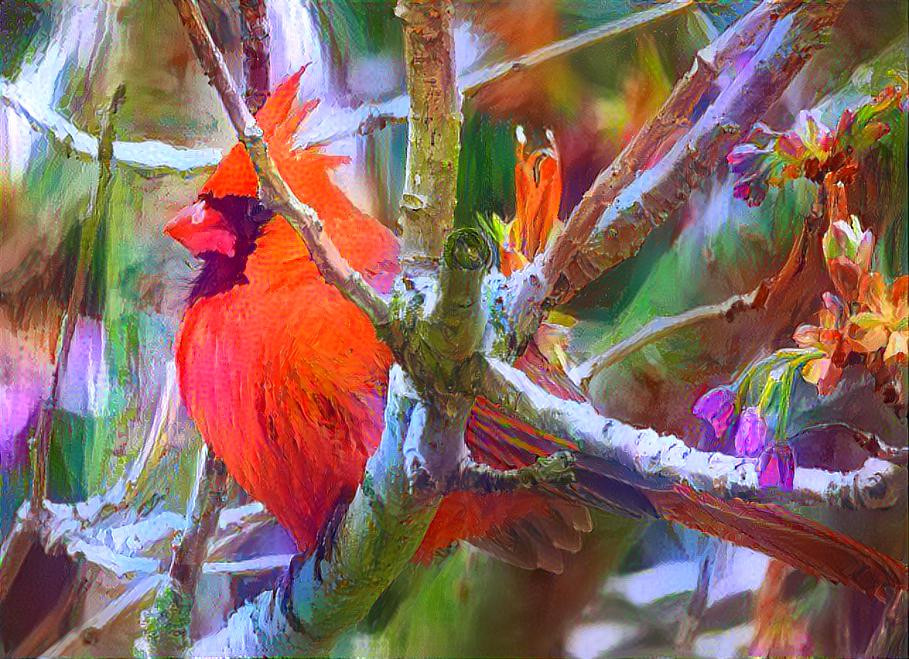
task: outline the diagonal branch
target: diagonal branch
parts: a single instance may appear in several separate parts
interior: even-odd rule
[[[645,347],[678,331],[710,320],[725,319],[730,321],[740,313],[757,309],[756,302],[761,289],[759,288],[745,294],[733,296],[719,303],[695,307],[674,316],[665,316],[655,317],[638,330],[626,338],[611,346],[607,350],[588,359],[569,371],[569,377],[583,389],[587,389],[592,379],[599,373]]]
[[[300,235],[324,279],[339,290],[343,295],[365,313],[380,332],[390,324],[389,307],[373,288],[367,284],[361,275],[350,266],[324,231],[322,224],[314,210],[300,201],[286,183],[268,153],[263,134],[238,93],[222,56],[212,39],[196,0],[173,0],[198,58],[221,100],[240,141],[244,144],[254,164],[260,180],[260,197],[268,208],[283,215]]]
[[[727,152],[780,95],[816,49],[824,44],[830,26],[842,7],[843,0],[827,3],[778,2],[767,0],[722,35],[716,42],[699,53],[690,72],[678,84],[657,115],[600,176],[573,211],[562,234],[533,264],[520,272],[509,285],[505,324],[518,335],[511,341],[513,353],[519,351],[536,328],[544,308],[565,301],[608,269],[635,254],[649,233],[673,214],[687,199],[690,192],[723,161]],[[697,106],[708,100],[721,71],[738,57],[754,49],[758,51],[700,115]],[[692,126],[649,171],[647,164],[657,157],[679,127]]]
[[[618,464],[637,473],[658,488],[670,483],[686,483],[699,490],[724,499],[737,498],[761,501],[786,502],[804,505],[824,505],[858,509],[877,509],[892,506],[906,489],[906,470],[892,463],[870,457],[859,470],[844,473],[808,468],[796,468],[793,491],[768,491],[759,485],[755,461],[719,453],[704,452],[691,448],[675,436],[659,434],[651,429],[639,429],[598,414],[589,403],[564,400],[549,393],[535,384],[521,371],[499,360],[476,360],[469,365],[465,377],[471,391],[510,412],[520,419],[547,433],[575,442],[581,455],[591,456]]]
[[[459,86],[463,95],[468,98],[474,95],[482,88],[516,73],[528,70],[545,62],[574,53],[592,44],[618,35],[659,19],[673,15],[695,5],[695,0],[670,0],[656,6],[581,32],[564,39],[546,45],[514,59],[498,63],[475,72],[461,76]]]

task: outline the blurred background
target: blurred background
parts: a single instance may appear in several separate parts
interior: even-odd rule
[[[79,501],[110,488],[137,457],[161,404],[176,330],[196,267],[183,248],[162,235],[163,224],[194,196],[234,134],[190,49],[172,3],[137,0],[2,0],[0,12],[0,532],[8,533],[31,480],[27,441],[49,389],[62,319],[78,263],[80,235],[99,174],[87,136],[99,134],[99,113],[121,82],[127,95],[114,123],[118,142],[110,203],[89,261],[87,286],[54,413],[48,484],[52,501]],[[708,656],[769,652],[850,656],[864,650],[882,612],[880,603],[772,564],[764,557],[664,523],[645,524],[603,514],[562,575],[522,571],[463,545],[431,567],[410,567],[378,602],[368,619],[335,647],[338,655],[567,655],[583,657],[681,653]],[[755,3],[718,0],[702,3],[485,87],[465,102],[456,221],[467,225],[493,213],[506,218],[514,214],[515,127],[521,125],[534,146],[552,129],[563,162],[563,219],[600,172],[659,106],[702,48]],[[720,167],[678,214],[652,233],[641,252],[588,287],[563,312],[577,319],[571,329],[569,358],[578,362],[634,332],[650,319],[745,292],[779,269],[813,200],[813,184],[801,181],[773,191],[758,209],[733,198],[729,173]],[[390,101],[404,92],[401,26],[390,0],[267,0],[272,86],[307,62],[302,95],[323,100],[297,139],[316,142],[369,103]],[[820,307],[820,290],[806,290],[785,309],[697,326],[646,347],[596,376],[590,392],[603,414],[698,439],[691,404],[709,387],[729,381],[750,361],[788,344],[793,329]],[[845,107],[889,84],[889,71],[907,69],[906,0],[851,0],[839,19],[831,41],[805,68],[764,120],[774,129],[788,129],[800,109],[813,108],[831,126]],[[458,3],[457,66],[465,74],[658,4],[641,0],[498,0]],[[881,270],[890,277],[907,271],[906,113],[863,164],[849,208],[876,229]],[[325,151],[352,157],[336,178],[360,207],[395,227],[403,178],[407,128],[399,124],[326,144]],[[190,487],[200,438],[176,405],[166,420],[166,446],[139,498],[145,510],[183,512]],[[858,376],[821,401],[806,391],[800,408],[806,418],[857,419],[891,443],[905,445],[906,417],[875,402],[871,388]],[[196,632],[218,628],[234,605],[274,582],[276,569],[246,574],[204,574]],[[889,512],[825,513],[823,521],[895,556],[906,555],[906,502]],[[202,8],[237,80],[242,80],[242,29],[235,1],[207,0]],[[132,611],[82,648],[80,654],[129,655],[139,619]],[[233,559],[293,551],[281,529],[268,524],[237,547]],[[88,618],[123,589],[122,580],[97,578],[69,625]],[[17,647],[30,632],[23,612],[0,611],[3,648]]]

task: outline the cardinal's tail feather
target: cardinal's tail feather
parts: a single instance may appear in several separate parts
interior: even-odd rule
[[[577,482],[563,487],[545,487],[551,494],[600,509],[633,517],[657,517],[657,512],[641,488],[643,482],[635,472],[620,465],[580,454],[577,445],[572,442],[542,433],[525,423],[508,416],[483,399],[478,399],[472,411],[466,434],[467,444],[474,459],[500,469],[511,469],[529,465],[539,458],[561,451],[568,451],[577,455],[574,471]]]
[[[676,485],[670,490],[647,493],[657,510],[664,518],[735,544],[750,548],[780,560],[809,574],[846,585],[885,602],[889,589],[909,590],[909,575],[905,564],[828,527],[793,513],[779,505],[754,503],[736,499],[725,501],[683,485]]]
[[[652,516],[661,517],[735,544],[751,548],[783,561],[812,575],[843,584],[880,599],[893,589],[909,590],[909,575],[905,564],[828,527],[793,513],[778,505],[749,502],[738,499],[727,501],[684,485],[646,481],[636,472],[613,462],[582,454],[573,442],[546,434],[510,416],[483,399],[477,399],[467,430],[467,442],[474,458],[498,468],[514,468],[530,464],[540,457],[567,450],[576,454],[575,473],[577,481],[569,486],[548,488],[552,494],[607,511],[642,517]],[[524,370],[537,382],[550,390],[549,374],[535,367]],[[566,397],[576,398],[572,390]]]

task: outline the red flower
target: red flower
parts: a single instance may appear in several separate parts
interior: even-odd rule
[[[823,352],[823,356],[806,363],[801,374],[805,380],[817,386],[819,394],[826,395],[833,391],[842,376],[843,367],[851,351],[851,344],[847,339],[845,334],[847,322],[844,305],[838,297],[828,292],[823,295],[825,308],[818,313],[820,326],[802,325],[793,333],[793,338],[801,348],[815,348]]]

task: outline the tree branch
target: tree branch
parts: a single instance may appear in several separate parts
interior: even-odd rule
[[[410,98],[408,121],[407,175],[401,204],[406,220],[403,224],[403,258],[439,260],[445,237],[453,225],[461,124],[460,99],[455,81],[454,43],[452,29],[453,5],[451,0],[399,0],[394,13],[403,20],[407,87]]]
[[[228,476],[223,463],[203,444],[199,454],[194,490],[191,495],[182,536],[174,546],[167,580],[162,583],[152,607],[142,614],[143,639],[137,644],[137,649],[145,656],[166,656],[183,654],[190,645],[190,626],[196,589],[208,548],[209,541],[216,529],[219,514],[225,503]]]
[[[562,234],[542,255],[512,278],[505,296],[506,327],[516,335],[511,340],[511,352],[518,352],[535,330],[545,308],[564,301],[605,271],[636,253],[651,230],[663,222],[687,200],[689,192],[720,165],[729,149],[774,102],[815,50],[823,44],[829,28],[842,6],[843,0],[827,3],[778,2],[767,0],[699,53],[691,70],[677,85],[658,113],[600,176],[573,211]],[[695,121],[696,107],[709,94],[723,67],[760,43],[755,55]],[[678,128],[694,121],[693,125],[651,169],[645,169]]]
[[[653,7],[578,33],[567,38],[546,45],[514,59],[498,63],[475,72],[463,75],[459,80],[460,92],[466,97],[471,97],[484,87],[497,82],[513,74],[525,71],[554,59],[574,53],[592,44],[629,31],[643,25],[678,13],[696,4],[694,0],[670,0]]]
[[[870,457],[860,469],[846,473],[807,468],[796,468],[793,491],[766,490],[759,485],[756,461],[724,454],[704,452],[691,448],[674,435],[660,435],[651,429],[638,429],[618,421],[600,416],[589,403],[567,401],[550,394],[535,384],[522,372],[499,360],[487,360],[475,360],[466,367],[463,381],[473,393],[514,414],[520,419],[547,433],[575,442],[581,455],[592,456],[618,464],[653,482],[655,487],[663,487],[670,483],[686,483],[697,489],[724,499],[737,498],[761,501],[785,502],[803,505],[823,505],[856,509],[877,509],[892,506],[906,488],[906,470],[892,463]]]
[[[730,321],[741,313],[757,308],[755,303],[761,290],[760,287],[747,294],[733,296],[722,302],[693,308],[674,316],[663,316],[654,318],[630,336],[609,347],[606,351],[594,356],[575,367],[569,373],[569,377],[583,389],[587,389],[592,378],[607,368],[619,362],[640,349],[685,328],[710,320],[723,319]]]
[[[324,279],[366,314],[380,332],[390,324],[389,307],[373,288],[347,263],[325,232],[321,222],[314,210],[300,201],[289,188],[268,153],[263,134],[239,95],[222,56],[212,39],[196,0],[173,0],[176,6],[197,57],[221,100],[240,141],[244,144],[254,164],[260,180],[260,197],[267,207],[285,217],[301,237]]]

